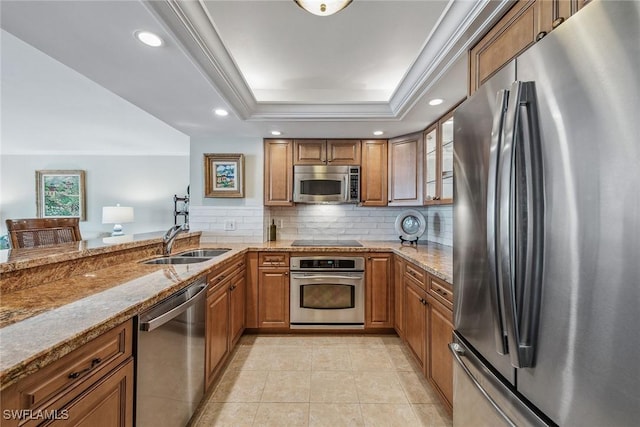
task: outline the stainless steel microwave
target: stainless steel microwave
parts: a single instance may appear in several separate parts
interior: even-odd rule
[[[294,194],[293,198],[295,203],[358,203],[360,200],[360,166],[355,166],[299,165],[294,167]]]

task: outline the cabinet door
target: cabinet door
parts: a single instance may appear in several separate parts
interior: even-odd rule
[[[438,131],[439,135],[438,140],[438,154],[439,162],[437,171],[438,173],[438,192],[437,196],[439,204],[453,204],[453,138],[454,120],[452,111],[441,119],[438,123]]]
[[[361,201],[363,206],[386,206],[388,198],[387,191],[387,178],[388,158],[387,154],[388,146],[386,140],[367,140],[362,142],[361,192]]]
[[[411,278],[405,276],[404,280],[405,286],[404,302],[405,336],[406,343],[415,356],[421,367],[424,371],[426,364],[427,351],[426,344],[426,331],[427,319],[426,294],[419,286],[413,283]]]
[[[443,306],[429,295],[428,299],[429,303],[429,317],[428,321],[429,329],[429,364],[427,374],[432,383],[450,408],[452,407],[453,383],[453,361],[452,356],[448,348],[448,344],[452,341],[453,326],[452,321],[452,312]]]
[[[539,9],[533,0],[519,0],[507,13],[469,52],[469,94],[472,94],[497,71],[519,54],[535,43],[537,38],[544,36],[543,30],[539,28]]]
[[[439,162],[438,155],[438,124],[436,123],[424,132],[425,156],[425,167],[424,171],[425,179],[425,194],[424,198],[425,204],[430,204],[437,200],[439,195],[438,180],[438,166]]]
[[[404,339],[404,286],[403,279],[405,268],[405,262],[397,256],[394,256],[394,263],[393,273],[394,281],[393,279],[394,295],[394,326],[399,336]]]
[[[576,11],[578,7],[576,0],[538,0],[536,3],[538,10],[540,22],[539,25],[539,30],[548,33],[559,26],[571,16],[575,7]],[[575,6],[571,4],[575,2]]]
[[[278,269],[262,268],[259,272],[259,305],[258,309],[259,323],[259,327],[264,328],[289,328],[289,271],[284,269]]]
[[[293,165],[307,165],[322,164],[326,163],[327,158],[326,151],[327,149],[326,140],[294,140],[294,158]]]
[[[293,144],[291,140],[265,140],[264,147],[264,206],[293,206],[293,165],[292,150]]]
[[[327,156],[327,164],[332,165],[361,165],[361,144],[360,140],[327,140],[326,150]]]
[[[47,425],[67,425],[93,427],[128,427],[133,426],[133,385],[134,379],[132,358],[127,363],[103,378],[56,413],[60,416],[67,419],[59,419]]]
[[[365,328],[392,328],[394,325],[393,308],[393,297],[391,277],[391,271],[392,267],[391,262],[392,254],[372,254],[367,257],[365,274],[366,278],[365,289],[366,310],[365,323]]]
[[[208,388],[221,367],[223,362],[229,351],[229,302],[228,281],[219,287],[208,295],[206,302],[207,307],[206,312],[206,333],[205,356],[206,383]]]
[[[245,328],[245,296],[246,282],[244,269],[232,278],[231,284],[229,290],[230,317],[229,322],[230,329],[229,340],[229,348],[232,349],[240,338]]]
[[[423,151],[422,132],[401,137],[389,141],[389,197],[388,206],[402,206],[404,205],[414,206],[423,204],[422,173],[422,153]]]

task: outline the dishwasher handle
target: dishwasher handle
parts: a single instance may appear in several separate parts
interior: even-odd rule
[[[199,301],[206,291],[207,285],[206,283],[196,285],[198,290],[195,294],[183,303],[174,308],[151,319],[140,323],[139,330],[150,332],[168,322],[184,312]],[[180,295],[175,296],[180,298]]]

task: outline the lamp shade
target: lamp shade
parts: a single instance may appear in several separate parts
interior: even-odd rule
[[[350,4],[352,0],[294,0],[296,4],[305,10],[315,15],[320,16],[328,16],[336,13],[340,11]]]
[[[134,221],[134,211],[133,207],[124,207],[119,205],[113,206],[109,206],[103,207],[102,214],[102,224],[115,224],[130,223]]]

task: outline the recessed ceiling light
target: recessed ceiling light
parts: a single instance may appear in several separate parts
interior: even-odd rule
[[[278,136],[282,135],[282,132],[280,131],[271,131],[271,134],[274,136]]]
[[[429,105],[434,106],[439,105],[443,103],[443,99],[438,98],[434,98],[429,101]]]
[[[221,116],[227,116],[229,114],[227,110],[221,109],[215,109],[214,112],[216,115]]]
[[[141,42],[148,46],[153,47],[159,47],[163,45],[163,40],[157,35],[153,33],[146,31],[135,31],[135,37]]]
[[[385,133],[382,131],[375,131],[374,130],[373,135],[378,136],[382,135]]]

